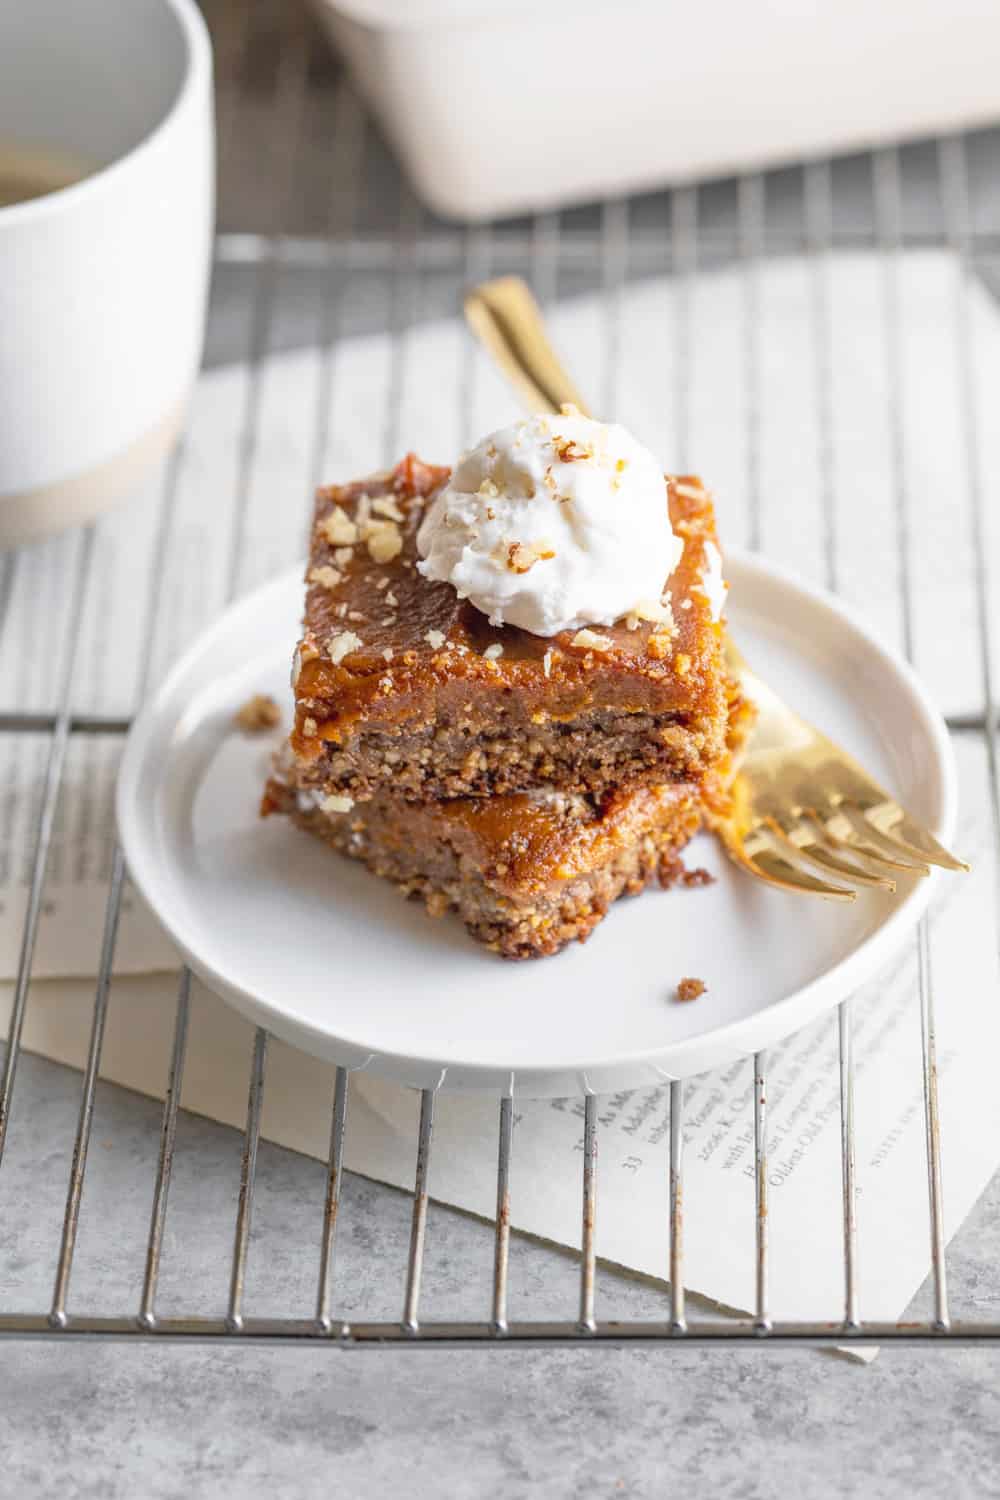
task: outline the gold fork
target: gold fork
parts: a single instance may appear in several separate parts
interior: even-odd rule
[[[845,751],[793,711],[749,667],[731,640],[727,638],[727,663],[744,696],[756,705],[757,717],[741,759],[729,816],[710,820],[732,858],[753,876],[779,888],[852,901],[859,885],[894,891],[898,873],[929,875],[931,865],[963,871],[969,866],[948,852],[919,821],[912,817]],[[547,337],[541,312],[525,281],[511,275],[476,286],[465,298],[465,313],[470,326],[527,405],[533,410],[556,411],[567,401],[586,414],[587,406],[564,370]]]

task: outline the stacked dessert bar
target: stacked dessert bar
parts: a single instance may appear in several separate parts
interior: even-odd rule
[[[294,659],[295,723],[265,791],[264,812],[282,815],[422,901],[433,915],[456,910],[472,935],[505,957],[542,956],[587,937],[618,897],[682,875],[679,852],[706,818],[724,813],[734,756],[748,717],[725,670],[719,565],[711,498],[696,478],[658,478],[678,560],[652,603],[640,601],[612,624],[574,624],[544,636],[509,621],[523,607],[522,580],[553,557],[560,543],[528,538],[490,546],[512,601],[506,619],[494,600],[490,612],[423,559],[436,556],[427,528],[456,526],[435,502],[449,489],[450,470],[427,465],[411,455],[390,472],[317,493],[308,572],[304,628]],[[568,517],[569,534],[582,537],[581,522]],[[498,487],[483,480],[487,501]]]

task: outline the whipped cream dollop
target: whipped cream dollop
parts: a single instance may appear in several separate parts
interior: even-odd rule
[[[489,434],[462,458],[430,508],[418,532],[419,570],[428,580],[448,582],[497,626],[510,623],[542,637],[592,624],[608,625],[635,610],[655,610],[684,545],[671,528],[663,473],[655,457],[619,425],[597,422],[566,406],[558,416],[534,416]]]

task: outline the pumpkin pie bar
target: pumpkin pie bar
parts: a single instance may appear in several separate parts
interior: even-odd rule
[[[337,852],[360,860],[375,874],[396,884],[404,894],[423,901],[432,916],[455,910],[472,936],[507,959],[551,955],[573,940],[584,941],[621,895],[638,893],[654,880],[668,885],[681,871],[679,853],[700,825],[699,787],[681,782],[614,793],[599,807],[586,796],[546,788],[503,796],[424,803],[407,802],[382,793],[347,807],[348,798],[295,787],[277,773],[267,785],[262,811],[282,813]]]
[[[287,746],[279,753],[261,805],[263,815],[281,814],[337,852],[360,861],[375,874],[396,884],[403,894],[424,902],[431,916],[456,911],[472,936],[506,958],[525,958],[552,955],[573,940],[584,941],[619,897],[640,892],[650,884],[702,883],[684,870],[680,853],[697,830],[729,815],[731,783],[754,713],[734,690],[729,695],[725,753],[701,783],[679,782],[614,791],[598,804],[591,796],[544,787],[500,796],[414,803],[380,790],[370,800],[354,802],[347,794],[326,793],[304,781]]]
[[[660,787],[646,807],[671,807],[667,844],[684,818],[678,810],[724,754],[729,693],[723,655],[723,628],[711,578],[721,584],[712,500],[698,478],[666,477],[662,501],[683,550],[655,608],[634,610],[613,624],[563,630],[547,638],[509,624],[497,625],[447,582],[427,580],[418,569],[417,530],[451,471],[409,456],[394,469],[352,484],[321,488],[315,500],[304,625],[293,668],[295,719],[290,744],[299,786],[360,803],[384,793],[415,803],[512,795],[544,788],[599,805],[610,795],[641,786]],[[635,854],[621,881],[637,880],[644,855]],[[514,551],[511,567],[531,566]],[[673,782],[684,788],[672,796],[662,789]]]

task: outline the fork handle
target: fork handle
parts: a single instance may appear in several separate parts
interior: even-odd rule
[[[566,403],[576,406],[582,415],[589,415],[588,406],[570,378],[549,342],[540,308],[526,282],[518,276],[505,276],[479,285],[465,295],[464,308],[468,324],[528,407],[533,411],[554,412]]]

